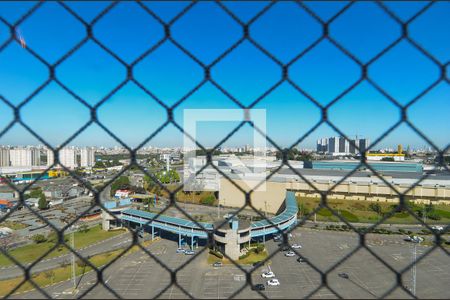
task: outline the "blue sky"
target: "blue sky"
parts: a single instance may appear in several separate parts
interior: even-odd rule
[[[360,67],[325,38],[289,67],[290,79],[322,105],[326,105],[361,77]],[[296,4],[284,2],[275,5],[250,26],[251,37],[282,63],[288,63],[322,36],[321,24]],[[242,27],[214,3],[202,2],[195,5],[171,26],[172,38],[205,64],[210,64],[242,37]],[[372,2],[358,2],[331,23],[329,35],[363,63],[368,62],[401,35],[401,27]],[[369,77],[402,105],[409,102],[440,77],[440,68],[404,39],[372,64],[368,71]],[[203,68],[169,41],[167,41],[134,67],[134,78],[168,106],[173,105],[203,81]],[[281,68],[248,41],[244,41],[211,69],[211,78],[245,106],[252,103],[281,79]],[[96,23],[93,30],[95,37],[127,63],[131,63],[165,36],[163,27],[134,2],[120,3]],[[56,68],[56,76],[65,85],[91,105],[95,105],[126,78],[126,68],[93,42],[89,41]],[[167,119],[164,108],[132,82],[128,82],[98,109],[98,119],[128,145],[137,146]],[[329,108],[329,120],[349,136],[365,136],[373,141],[394,124],[400,117],[400,110],[365,80]],[[54,146],[62,143],[90,119],[90,111],[53,81],[20,110],[23,121]],[[50,2],[44,4],[18,27],[28,46],[50,64],[58,60],[85,37],[85,27],[57,3]],[[319,108],[285,81],[280,84],[254,107],[267,110],[267,134],[280,146],[289,146],[316,124],[322,118]],[[48,69],[17,43],[11,43],[0,52],[0,95],[17,106],[48,78]],[[448,146],[450,133],[448,118],[450,95],[449,82],[441,81],[435,88],[410,107],[407,114],[415,125],[440,147]],[[450,56],[450,39],[447,30],[450,26],[450,2],[438,2],[409,25],[409,35],[442,64],[448,64]],[[211,83],[206,82],[174,110],[174,118],[182,126],[184,109],[215,108],[233,109],[239,107]],[[198,129],[199,142],[208,146],[214,145],[236,126],[237,122],[201,123]],[[403,124],[381,142],[379,146],[394,146],[399,143],[419,147],[427,143]],[[248,22],[266,6],[267,2],[224,2],[225,6],[243,22]],[[112,146],[118,144],[96,125],[84,131],[71,144]],[[169,22],[190,3],[182,2],[145,2],[164,22]],[[0,17],[13,24],[33,6],[33,2],[0,2]],[[90,22],[110,3],[89,1],[67,3],[85,22]],[[413,17],[427,2],[389,2],[384,4],[403,21]],[[155,146],[181,146],[183,139],[181,133],[170,124],[148,144]],[[0,139],[0,144],[33,144],[39,142],[17,124]],[[326,22],[344,6],[344,2],[316,2],[304,4]],[[318,137],[337,135],[328,125],[322,125],[298,146],[313,148]],[[245,126],[228,141],[227,145],[251,144],[253,134],[250,126]],[[13,111],[0,101],[0,131],[13,119]],[[0,21],[0,47],[9,37],[9,28]]]

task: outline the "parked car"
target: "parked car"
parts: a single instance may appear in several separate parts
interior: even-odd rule
[[[213,265],[213,267],[222,267],[222,262],[215,262]]]
[[[270,278],[275,277],[275,274],[271,271],[267,272],[263,273],[262,272],[261,277],[266,278]]]
[[[285,253],[285,256],[288,257],[294,257],[296,255],[295,252],[291,251],[287,251],[289,252]]]
[[[302,263],[307,261],[303,258],[301,257],[298,257],[297,260],[297,262]]]
[[[289,246],[285,245],[281,247],[280,251],[289,251],[290,250]]]
[[[299,244],[295,244],[297,243],[293,244],[290,246],[294,249],[299,249],[303,247]]]
[[[261,291],[266,289],[265,288],[264,284],[257,284],[252,286],[252,290],[257,290]]]
[[[345,279],[349,279],[349,275],[347,273],[343,272],[341,273],[339,273],[338,276]]]
[[[274,286],[279,286],[280,284],[279,280],[274,278],[272,279],[267,282],[267,285]]]
[[[195,251],[191,250],[185,250],[184,254],[185,252],[185,255],[194,255],[195,253]]]
[[[176,253],[185,253],[185,249],[179,248],[176,250]]]
[[[416,236],[412,236],[411,238],[411,242],[418,243],[422,242],[424,239],[422,237]]]
[[[444,229],[444,227],[442,226],[434,225],[436,226],[432,226],[431,228],[436,231],[443,231]]]

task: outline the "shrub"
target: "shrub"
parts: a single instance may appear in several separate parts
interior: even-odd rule
[[[239,259],[244,259],[248,257],[248,255],[249,257],[252,251],[249,251],[245,254],[240,256]]]
[[[201,204],[206,205],[213,205],[216,199],[215,199],[214,195],[208,195],[203,197],[202,196],[201,203]]]
[[[432,212],[428,214],[428,218],[432,220],[440,220],[441,218],[441,216],[435,212]]]
[[[40,234],[36,234],[38,235],[34,235],[32,239],[33,239],[33,240],[36,244],[43,243],[47,241],[47,239],[44,235]]]
[[[87,265],[88,264],[84,261],[79,259],[76,261],[77,266],[81,268],[85,268]]]
[[[223,258],[223,254],[221,252],[213,250],[214,249],[210,249],[209,253],[221,259]]]
[[[265,249],[265,248],[263,244],[259,244],[256,246],[255,253],[258,254],[262,253]]]

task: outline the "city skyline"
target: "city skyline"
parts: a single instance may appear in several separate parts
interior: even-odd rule
[[[244,41],[211,69],[212,79],[245,106],[250,104],[268,90],[274,87],[254,108],[267,110],[267,135],[281,147],[289,147],[322,119],[321,109],[286,81],[278,85],[282,69],[248,41]],[[361,77],[359,66],[325,38],[288,69],[290,78],[321,105],[326,105]],[[277,3],[250,26],[253,39],[283,63],[287,63],[322,36],[321,25],[308,13],[295,3]],[[241,38],[241,29],[233,19],[214,3],[197,3],[172,26],[173,38],[206,65],[210,63]],[[128,82],[97,109],[99,121],[131,147],[136,147],[166,121],[167,114],[164,108],[132,82]],[[408,41],[401,41],[369,67],[368,75],[400,104],[405,105],[440,77],[440,69]],[[401,110],[364,79],[328,109],[328,119],[350,138],[362,134],[374,141],[401,118]],[[203,69],[170,41],[165,41],[150,55],[136,65],[133,71],[134,78],[170,107],[203,81]],[[330,26],[330,35],[364,64],[401,36],[401,27],[373,3],[357,2]],[[60,81],[92,106],[97,103],[126,78],[126,69],[92,41],[88,41],[56,68],[56,75]],[[20,110],[22,120],[53,146],[63,143],[90,119],[90,110],[54,83],[50,83]],[[117,5],[94,26],[94,35],[126,62],[130,63],[164,36],[163,27],[134,3],[125,2]],[[82,39],[85,32],[83,26],[57,3],[50,2],[44,4],[19,27],[27,46],[41,55],[44,60],[53,63]],[[11,43],[0,54],[1,95],[13,105],[18,105],[47,79],[46,66],[31,56],[19,43]],[[444,107],[450,94],[450,87],[443,81],[409,107],[407,114],[413,124],[441,149],[448,146],[449,125]],[[450,3],[439,2],[409,25],[409,34],[441,63],[448,62],[450,42],[437,36],[448,20],[445,13],[449,9]],[[233,101],[210,82],[205,82],[173,111],[174,121],[183,126],[183,109],[240,108]],[[403,123],[387,136],[375,149],[402,144],[417,148],[427,143]],[[237,126],[237,122],[211,122],[199,127],[200,143],[212,147]],[[112,146],[119,144],[94,123],[70,143],[75,145]],[[183,134],[170,124],[145,145],[178,147],[183,145]],[[36,144],[41,143],[17,124],[0,137],[0,144]],[[258,2],[241,5],[225,2],[225,6],[245,23],[264,8],[265,4]],[[404,21],[422,9],[425,3],[411,2],[407,3],[385,2],[386,6]],[[166,4],[153,2],[145,4],[167,22],[188,4],[182,2]],[[12,23],[34,3],[0,3],[0,16]],[[95,2],[88,4],[66,3],[89,23],[108,3]],[[305,6],[326,21],[344,7],[345,3],[331,3],[324,6],[319,3],[305,2]],[[297,147],[314,149],[318,137],[340,135],[327,125],[323,123]],[[250,144],[253,132],[246,124],[227,143],[231,146]],[[14,118],[13,110],[0,100],[0,129],[5,128]],[[0,44],[8,38],[9,29],[0,23]],[[131,13],[135,16],[133,20],[127,18]]]

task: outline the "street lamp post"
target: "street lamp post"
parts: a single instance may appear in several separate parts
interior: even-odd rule
[[[73,286],[73,290],[77,289],[76,288],[76,280],[75,261],[75,255],[72,251],[72,274]],[[74,251],[75,249],[75,240],[74,236],[75,230],[76,229],[79,227],[77,226],[72,225],[70,228],[72,232],[71,233],[71,246]]]
[[[417,244],[420,244],[421,240],[420,239],[416,242],[414,242],[414,244],[412,248],[412,258],[413,262],[412,273],[412,291],[411,291],[414,297],[416,297],[416,277],[417,271],[416,267],[417,253]]]

